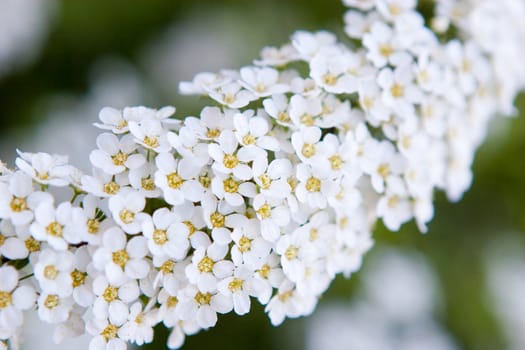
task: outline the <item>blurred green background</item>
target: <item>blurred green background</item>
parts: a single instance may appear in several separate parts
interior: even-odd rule
[[[90,126],[96,119],[98,110],[106,104],[118,107],[128,104],[158,106],[174,104],[179,117],[198,113],[198,98],[177,96],[177,82],[189,79],[197,72],[240,67],[257,57],[262,46],[283,44],[295,29],[329,29],[342,36],[342,17],[344,9],[339,1],[267,0],[263,1],[221,0],[192,1],[155,0],[49,1],[50,8],[45,17],[47,35],[31,63],[8,70],[0,78],[0,158],[11,163],[17,148],[30,151],[56,151],[53,147],[78,150],[71,161],[82,167],[94,142],[95,129]],[[478,151],[474,167],[474,181],[471,189],[459,203],[449,203],[443,194],[437,194],[434,219],[426,235],[420,234],[412,223],[395,234],[378,227],[375,237],[378,247],[401,247],[421,253],[433,267],[442,290],[442,300],[434,317],[444,328],[460,349],[511,349],[512,338],[491,293],[488,273],[491,266],[513,255],[518,262],[522,260],[525,226],[525,170],[522,153],[525,149],[525,117],[499,119],[492,125],[487,142]],[[260,306],[255,305],[248,316],[223,315],[214,329],[187,338],[184,349],[304,349],[308,319],[288,320],[279,328],[272,327]],[[364,271],[347,280],[338,277],[317,307],[336,300],[349,304],[359,291],[373,252],[365,258]],[[164,333],[159,330],[157,342],[143,349],[164,348]],[[525,113],[525,98],[518,98],[517,107]],[[68,130],[77,129],[75,136],[67,136]],[[514,278],[524,280],[525,270]]]

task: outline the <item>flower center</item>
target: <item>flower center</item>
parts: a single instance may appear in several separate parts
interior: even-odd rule
[[[10,203],[11,210],[14,212],[20,212],[27,209],[27,203],[25,198],[15,197],[14,196]]]
[[[75,288],[80,286],[84,284],[88,273],[80,271],[77,269],[76,269],[72,271],[70,275],[72,280],[72,286]]]
[[[45,300],[44,302],[44,306],[49,309],[52,309],[58,306],[59,302],[59,298],[58,296],[53,294],[54,295],[48,295]]]
[[[265,190],[266,190],[270,187],[271,183],[271,179],[268,174],[264,174],[260,176],[259,175],[259,179],[261,183],[261,188]]]
[[[122,152],[123,151],[119,151],[119,152],[113,155],[112,158],[113,164],[116,166],[123,166],[124,164],[127,160],[128,156],[127,154]]]
[[[91,219],[87,220],[87,229],[88,233],[93,234],[95,234],[99,232],[100,224],[98,220],[94,219]]]
[[[171,296],[166,300],[166,304],[168,308],[172,308],[176,306],[178,303],[178,298],[175,296]]]
[[[215,128],[216,129],[209,129],[206,134],[206,137],[213,139],[214,139],[220,136],[221,132],[219,129]]]
[[[153,240],[157,245],[161,245],[165,244],[168,240],[168,238],[165,230],[156,229],[153,233]]]
[[[179,173],[176,172],[166,175],[168,186],[173,189],[177,189],[180,188],[184,181],[178,174]]]
[[[329,160],[332,170],[340,170],[342,167],[343,166],[343,162],[340,156],[338,155],[334,155],[330,157],[329,156]]]
[[[57,275],[58,275],[58,271],[54,265],[48,265],[44,268],[43,273],[43,274],[46,279],[50,279],[52,280],[56,279]]]
[[[378,174],[384,179],[390,174],[390,168],[388,164],[384,163],[380,165],[379,166],[377,170]]]
[[[8,306],[12,304],[12,298],[11,293],[3,291],[0,291],[0,309],[6,308]]]
[[[262,206],[256,211],[259,216],[263,219],[266,219],[271,217],[271,208],[269,204],[265,204]]]
[[[118,293],[118,289],[114,286],[109,285],[104,291],[102,295],[105,301],[109,303],[117,299]]]
[[[237,292],[241,290],[242,290],[243,282],[244,281],[238,278],[235,278],[229,283],[228,288],[229,290],[233,292]]]
[[[248,145],[252,145],[256,144],[256,138],[252,135],[248,133],[249,134],[244,135],[242,139],[243,144]]]
[[[114,195],[119,191],[120,187],[116,182],[112,181],[106,183],[103,188],[104,192],[110,195]]]
[[[237,181],[236,181],[231,177],[223,181],[223,183],[224,191],[228,193],[236,193],[238,189],[239,185]]]
[[[400,98],[404,96],[404,88],[402,85],[395,83],[391,88],[391,93],[394,98]]]
[[[390,57],[393,53],[393,47],[389,44],[383,44],[379,46],[379,52],[382,56],[386,58]]]
[[[144,190],[148,191],[152,191],[155,189],[154,180],[149,176],[141,179],[141,186]]]
[[[231,169],[236,167],[239,163],[239,161],[237,157],[233,154],[225,154],[223,161],[223,164],[226,168]]]
[[[308,178],[307,182],[305,188],[306,186],[307,191],[312,192],[316,192],[320,191],[321,187],[321,180],[317,178],[312,176],[313,177]]]
[[[32,237],[30,237],[24,241],[25,245],[29,252],[36,252],[40,250],[40,242],[36,240]]]
[[[119,217],[124,224],[130,224],[133,222],[135,215],[133,212],[127,209],[120,210]]]
[[[175,262],[172,260],[167,260],[160,266],[160,270],[165,274],[172,273],[175,266]]]
[[[197,266],[200,272],[203,273],[208,273],[212,272],[215,262],[207,256],[205,256],[198,264]]]
[[[244,252],[250,251],[251,247],[251,240],[245,236],[244,236],[242,237],[241,237],[238,244],[238,248],[241,253],[246,253]]]
[[[296,258],[297,258],[298,252],[298,247],[292,245],[288,247],[285,252],[284,255],[288,260],[292,260]]]
[[[223,227],[225,223],[225,216],[218,212],[215,212],[210,215],[210,220],[213,227],[216,228]]]
[[[101,335],[105,340],[107,342],[111,339],[115,338],[117,336],[118,328],[118,327],[112,324],[110,324],[104,328],[104,330],[100,333]]]
[[[157,137],[153,136],[145,136],[143,140],[143,143],[147,146],[151,148],[156,148],[160,145],[159,144]]]
[[[58,223],[59,222],[53,221],[46,227],[46,232],[50,235],[54,237],[62,237],[63,226]]]
[[[128,253],[124,250],[120,250],[112,253],[112,261],[117,265],[123,268],[125,266],[129,259],[129,257]]]
[[[316,151],[316,149],[315,145],[305,143],[302,148],[301,152],[304,157],[309,158],[315,155]]]
[[[326,85],[330,86],[334,86],[337,82],[337,78],[338,79],[336,75],[331,73],[328,73],[323,76],[323,81]]]
[[[262,278],[267,279],[269,275],[271,268],[268,264],[265,264],[257,271]]]
[[[195,298],[196,302],[200,305],[206,305],[210,304],[211,300],[211,295],[209,292],[205,293],[197,292],[195,296]]]

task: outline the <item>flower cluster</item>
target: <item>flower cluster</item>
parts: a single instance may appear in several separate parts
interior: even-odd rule
[[[491,1],[438,1],[429,27],[416,8],[416,0],[344,0],[350,8],[345,16],[345,32],[351,40],[345,45],[329,32],[296,32],[287,46],[263,48],[260,59],[240,70],[203,73],[180,85],[181,93],[205,95],[217,104],[203,108],[199,117],[169,118],[176,112],[172,106],[156,110],[143,107],[103,108],[97,127],[103,130],[89,158],[94,170],[88,175],[71,166],[65,156],[19,152],[15,170],[0,167],[0,254],[0,340],[15,337],[23,321],[22,310],[36,307],[40,320],[57,325],[55,341],[87,332],[93,336],[89,349],[125,349],[127,342],[140,345],[152,341],[154,325],[162,323],[171,330],[168,347],[181,347],[185,336],[215,326],[218,313],[248,314],[252,300],[265,305],[272,323],[277,326],[286,318],[311,314],[317,301],[337,274],[349,275],[359,269],[363,255],[372,245],[371,231],[379,218],[392,232],[413,218],[423,232],[433,215],[433,194],[436,189],[445,190],[451,200],[457,200],[471,183],[470,168],[476,148],[484,138],[489,120],[499,113],[511,111],[514,96],[525,84],[525,72],[511,60],[525,56],[521,43],[525,32],[516,17],[525,7],[512,0],[500,1],[494,10]],[[49,189],[68,187],[73,191],[71,200],[60,201]],[[460,9],[472,17],[454,17]],[[489,20],[494,30],[483,27]]]

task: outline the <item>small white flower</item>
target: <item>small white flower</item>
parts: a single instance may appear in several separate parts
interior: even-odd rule
[[[242,86],[252,92],[256,97],[267,97],[276,94],[288,92],[289,88],[286,84],[279,83],[279,72],[275,69],[266,67],[262,68],[254,67],[244,67],[240,69],[241,80],[239,82]]]
[[[105,173],[113,175],[121,173],[128,169],[134,169],[140,167],[146,160],[142,154],[136,153],[137,145],[134,141],[133,136],[127,134],[120,139],[115,135],[107,133],[103,133],[97,137],[97,145],[98,149],[93,150],[90,154],[90,160],[93,166],[103,170]]]
[[[251,304],[250,296],[258,297],[264,289],[263,282],[253,277],[253,271],[241,265],[234,270],[233,276],[226,278],[218,283],[218,289],[220,293],[231,298],[233,303],[233,310],[238,315],[243,315],[249,313]]]
[[[50,249],[44,249],[38,256],[36,263],[34,263],[34,271],[35,277],[38,281],[41,289],[46,293],[51,294],[55,294],[62,298],[70,296],[73,291],[71,280],[71,273],[73,270],[73,264],[74,256],[70,251],[56,252]]]
[[[142,310],[142,306],[138,301],[130,307],[130,312],[128,317],[128,321],[121,326],[118,332],[119,338],[136,344],[140,346],[146,343],[150,343],[153,339],[153,327],[157,322],[155,312],[150,311],[146,313]]]
[[[186,267],[186,275],[189,281],[197,286],[201,292],[213,292],[217,290],[217,285],[218,281],[231,275],[233,270],[233,262],[224,259],[228,251],[227,247],[219,246],[215,244],[211,244],[207,249],[201,248],[196,249],[192,257],[192,263]]]
[[[93,282],[93,291],[96,296],[96,299],[93,305],[93,316],[97,319],[108,319],[113,325],[120,326],[126,322],[129,314],[129,308],[128,304],[137,300],[140,294],[140,290],[135,279],[123,282],[109,282],[105,276],[99,275]]]
[[[21,226],[29,224],[33,217],[33,213],[30,209],[29,201],[30,196],[33,191],[33,186],[32,179],[27,175],[20,171],[16,171],[9,176],[9,182],[7,183],[0,182],[0,218],[11,220],[15,226]]]
[[[73,167],[68,164],[68,157],[60,155],[44,153],[43,152],[35,153],[22,152],[17,150],[19,156],[16,160],[17,167],[31,177],[37,182],[44,185],[63,186],[67,186],[70,182],[70,176],[73,171]]]
[[[140,232],[142,223],[148,215],[142,212],[146,204],[144,196],[138,192],[134,191],[127,191],[115,195],[109,199],[109,209],[115,222],[128,234],[136,234]]]
[[[308,205],[312,208],[326,208],[327,204],[327,198],[336,194],[337,186],[332,180],[325,178],[318,177],[318,176],[308,164],[299,164],[296,171],[296,175],[299,182],[295,190],[295,193],[299,201]]]
[[[260,115],[260,111],[255,117],[253,111],[250,110],[243,113],[236,114],[233,119],[235,130],[235,135],[239,143],[243,146],[255,146],[272,151],[279,151],[279,142],[275,137],[269,136],[270,126],[267,119],[261,116]]]
[[[56,294],[41,293],[37,300],[38,306],[38,315],[41,320],[52,324],[65,322],[69,317],[71,311],[73,307],[73,301],[71,297],[61,297]]]
[[[119,327],[116,325],[109,322],[107,318],[96,318],[89,320],[86,326],[86,330],[92,335],[95,336],[91,340],[89,344],[89,350],[126,350],[127,346],[126,342],[119,338],[118,335]]]
[[[166,136],[168,132],[163,127],[161,122],[155,119],[147,119],[140,122],[129,122],[129,128],[131,133],[135,138],[135,142],[136,142],[146,148],[154,151],[158,153],[163,152],[168,152],[171,148]]]
[[[213,99],[221,104],[229,107],[230,108],[241,108],[246,106],[252,101],[256,99],[256,97],[251,91],[244,89],[240,84],[236,82],[231,82],[220,86],[219,88],[209,91],[209,96]]]
[[[80,242],[79,232],[71,225],[71,216],[72,208],[69,202],[62,203],[55,209],[51,201],[44,201],[35,208],[35,220],[31,225],[29,229],[33,237],[37,240],[48,242],[55,250],[66,250],[68,246],[68,243],[76,243]]]
[[[377,207],[377,215],[382,218],[387,228],[392,231],[398,231],[401,225],[412,218],[412,212],[406,188],[401,178],[393,176],[388,179],[385,194],[379,201]]]
[[[190,285],[182,291],[179,309],[182,321],[195,321],[200,328],[205,329],[215,326],[217,319],[217,313],[226,313],[231,311],[233,307],[231,298],[229,298],[219,293],[201,292],[194,285]]]

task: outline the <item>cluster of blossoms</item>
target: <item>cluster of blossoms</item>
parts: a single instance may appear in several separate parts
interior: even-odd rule
[[[272,324],[278,325],[286,318],[311,314],[318,299],[338,273],[348,276],[360,268],[362,256],[372,245],[371,231],[379,218],[392,232],[413,218],[423,232],[433,215],[433,190],[445,190],[451,200],[457,200],[470,184],[473,153],[485,136],[489,120],[499,113],[511,112],[514,96],[525,83],[524,67],[512,62],[524,56],[525,31],[520,24],[525,5],[512,0],[494,1],[437,1],[429,27],[416,8],[417,0],[346,0],[345,31],[351,40],[345,45],[328,32],[296,32],[287,46],[263,49],[260,59],[238,71],[200,74],[179,87],[183,94],[207,95],[217,106],[203,108],[199,117],[169,118],[176,112],[172,106],[156,110],[143,107],[103,108],[97,127],[104,130],[89,157],[94,171],[88,175],[69,165],[66,156],[19,152],[16,171],[1,167],[0,188],[0,255],[0,339],[13,339],[23,323],[22,310],[36,308],[40,319],[56,325],[55,341],[87,332],[93,336],[89,349],[126,349],[126,342],[141,344],[152,341],[154,326],[161,323],[172,330],[167,343],[172,349],[181,346],[185,336],[215,326],[218,313],[248,314],[252,299],[266,306]],[[48,190],[68,186],[74,191],[70,200],[58,201]]]

